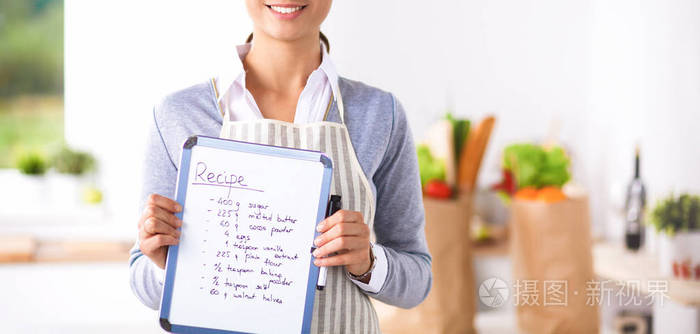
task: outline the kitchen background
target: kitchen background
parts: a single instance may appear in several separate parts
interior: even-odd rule
[[[573,180],[589,193],[592,235],[596,241],[621,242],[624,234],[623,210],[626,188],[632,178],[635,145],[640,147],[642,176],[650,205],[672,192],[700,193],[700,157],[698,153],[700,108],[700,2],[689,0],[557,1],[553,0],[441,1],[426,2],[357,0],[336,1],[322,29],[330,40],[331,54],[340,74],[393,92],[404,105],[416,141],[423,139],[430,125],[448,112],[475,122],[490,114],[497,119],[482,165],[478,184],[483,198],[487,188],[501,180],[501,151],[510,143],[555,138],[570,154]],[[43,250],[44,262],[0,264],[0,327],[23,332],[159,332],[153,311],[142,306],[129,290],[127,261],[104,261],[136,238],[137,204],[143,141],[153,105],[165,94],[209,78],[235,57],[235,45],[243,42],[252,28],[242,1],[79,1],[5,1],[0,6],[0,132],[4,169],[0,169],[0,236],[7,239],[6,245]],[[96,160],[95,169],[72,181],[50,170],[42,182],[14,170],[14,157],[35,149],[49,152],[62,137],[72,150],[89,152]],[[51,54],[46,76],[58,83],[54,86],[11,89],[19,76],[10,70],[40,60],[39,54]],[[509,333],[516,329],[512,308],[492,311],[481,306],[474,323],[482,333]],[[507,256],[475,257],[476,284],[488,277],[508,277],[511,268]],[[694,306],[678,305],[675,322],[695,324],[680,330],[699,331],[697,299]],[[613,332],[612,311],[602,310],[602,332]],[[644,252],[653,254],[658,246],[650,229]],[[51,246],[69,254],[70,261],[52,259]],[[63,199],[68,188],[82,200]],[[103,253],[104,257],[82,258],[84,252]],[[2,49],[18,50],[16,59]],[[18,115],[42,111],[34,117]],[[21,136],[14,132],[42,134]]]

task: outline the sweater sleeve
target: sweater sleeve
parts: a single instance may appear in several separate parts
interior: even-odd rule
[[[156,118],[156,107],[153,111],[153,119],[149,127],[146,143],[146,149],[143,162],[143,184],[139,201],[139,216],[143,212],[148,195],[155,193],[170,198],[174,197],[175,186],[177,178],[177,168],[171,157],[163,140]],[[153,309],[158,309],[162,293],[164,270],[161,269],[140,251],[138,239],[130,251],[129,265],[130,269],[130,284],[133,292],[143,304]]]
[[[425,219],[417,157],[413,138],[403,107],[392,94],[393,108],[393,121],[387,150],[379,167],[373,178],[377,190],[376,209],[374,228],[377,243],[383,247],[388,265],[387,276],[382,288],[376,293],[367,292],[367,294],[385,303],[405,308],[410,308],[416,306],[425,299],[432,285],[431,258],[427,246],[424,229]]]

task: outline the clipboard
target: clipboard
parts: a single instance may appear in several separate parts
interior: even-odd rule
[[[160,325],[166,331],[176,333],[226,333],[281,332],[273,325],[281,319],[258,324],[246,323],[247,318],[253,319],[257,315],[239,315],[226,320],[221,319],[233,313],[214,308],[228,307],[237,312],[248,303],[253,308],[270,307],[269,317],[276,314],[291,324],[279,328],[297,328],[293,332],[309,333],[319,268],[315,266],[309,250],[318,234],[315,227],[325,216],[329,200],[332,177],[332,162],[330,157],[319,151],[290,148],[203,136],[191,136],[183,145],[176,189],[176,200],[184,209],[175,215],[183,221],[180,244],[168,247],[162,297],[160,307]],[[225,238],[227,248],[233,231],[231,218],[222,219],[218,226],[203,218],[214,217],[212,212],[204,213],[205,206],[199,205],[209,200],[214,203],[218,193],[219,201],[227,195],[222,205],[232,205],[234,198],[248,198],[248,207],[255,207],[253,198],[270,198],[266,208],[289,194],[276,194],[271,181],[263,178],[277,168],[278,173],[291,173],[285,166],[294,171],[296,176],[293,181],[312,180],[313,187],[303,189],[303,193],[315,195],[289,199],[294,205],[284,203],[292,212],[307,208],[298,217],[305,217],[295,222],[288,214],[282,222],[278,211],[276,219],[267,221],[271,226],[295,226],[298,235],[285,231],[282,227],[270,228],[270,238],[258,233],[259,240],[274,240],[276,230],[280,243],[287,237],[309,239],[308,244],[301,245],[298,240],[291,249],[297,251],[292,257],[291,252],[278,258],[279,248],[289,251],[286,246],[276,248],[271,244],[260,246],[255,250],[269,250],[274,256],[265,255],[266,263],[260,266],[260,276],[271,275],[265,290],[284,289],[286,283],[297,285],[287,290],[288,295],[301,297],[284,299],[271,294],[267,298],[259,283],[253,288],[248,284],[231,283],[222,287],[223,275],[231,271],[231,263],[240,264],[239,252],[243,241],[237,240],[233,251],[236,256],[219,260],[221,241]],[[294,267],[289,277],[304,277],[305,281],[288,279],[274,267],[265,269],[268,260],[273,265],[280,263]],[[236,215],[236,239],[244,237],[242,219],[241,200]],[[227,276],[226,283],[238,273],[241,278],[256,273],[235,267],[234,273]],[[245,244],[246,265],[255,263],[251,244]],[[261,216],[264,222],[268,217],[249,210],[249,221],[256,221]],[[284,303],[297,314],[280,315]],[[259,231],[250,228],[266,227],[249,223],[248,238]],[[212,164],[227,169],[226,174],[213,172]],[[246,177],[232,170],[259,171]],[[206,240],[207,236],[210,230],[215,230],[216,240]],[[253,292],[242,292],[237,288],[244,285]],[[224,228],[228,229],[224,236],[218,234]],[[200,269],[196,259],[204,259]],[[202,251],[201,255],[195,254],[198,245]],[[212,246],[218,254],[208,253]],[[211,172],[201,171],[203,167],[209,168]],[[286,179],[278,176],[281,185]],[[227,260],[229,270],[223,269]],[[221,325],[230,321],[231,326]],[[260,204],[255,210],[266,206]],[[296,263],[293,256],[298,256]],[[308,262],[300,260],[308,258]]]

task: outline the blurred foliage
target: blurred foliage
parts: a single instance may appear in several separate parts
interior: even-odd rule
[[[48,164],[46,158],[40,153],[36,151],[29,151],[19,155],[16,162],[16,166],[23,174],[34,175],[41,175],[45,173],[48,168]]]
[[[94,169],[95,165],[95,159],[90,153],[75,151],[67,147],[63,147],[53,158],[53,166],[57,172],[67,174],[81,175]]]
[[[61,94],[63,89],[63,1],[39,0],[1,0],[0,5],[0,59],[0,97],[24,94]]]
[[[61,96],[35,97],[22,96],[8,100],[0,100],[0,168],[14,167],[13,161],[15,156],[24,150],[41,150],[49,153],[57,151],[63,144],[64,133],[63,120],[63,100]]]
[[[64,141],[63,116],[63,30],[63,0],[0,0],[0,168],[15,167],[19,152],[30,151],[39,151],[50,152],[58,150]]]
[[[671,195],[659,201],[653,210],[650,214],[650,223],[659,232],[663,232],[669,235],[673,235],[678,232],[686,232],[696,230],[700,228],[700,196],[687,194],[682,194],[678,196]]]

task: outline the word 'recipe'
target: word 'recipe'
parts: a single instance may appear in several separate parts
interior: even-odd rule
[[[255,189],[248,186],[247,181],[243,175],[227,174],[224,172],[209,171],[205,162],[198,162],[196,166],[195,175],[195,179],[192,185],[205,185],[225,187],[229,188],[229,195],[232,188],[242,189],[263,192],[261,189]]]

